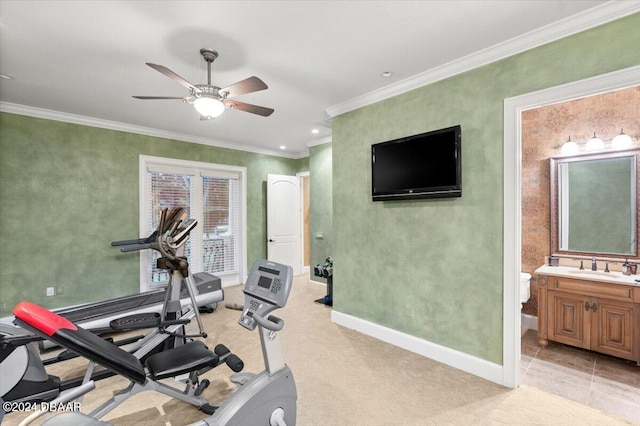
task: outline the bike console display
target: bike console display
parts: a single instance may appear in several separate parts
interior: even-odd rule
[[[244,290],[245,298],[244,309],[238,323],[249,330],[254,330],[257,324],[255,317],[266,318],[269,313],[276,309],[284,307],[288,298],[291,288],[293,277],[293,269],[289,266],[280,264],[264,260],[257,260],[254,263],[249,274]]]

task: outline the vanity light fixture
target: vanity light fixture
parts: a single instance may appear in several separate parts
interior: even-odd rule
[[[621,131],[612,141],[612,147],[616,149],[621,149],[630,147],[632,144],[632,140],[630,136],[624,133],[623,129],[621,129]]]
[[[585,146],[586,151],[593,151],[602,150],[604,147],[604,143],[601,139],[597,137],[595,131],[594,134],[592,138],[586,143],[586,148]]]
[[[572,155],[578,153],[578,147],[577,143],[571,140],[571,136],[569,136],[568,140],[562,145],[561,149],[561,153],[565,155]]]

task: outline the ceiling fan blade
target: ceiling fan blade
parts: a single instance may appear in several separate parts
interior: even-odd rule
[[[262,80],[255,76],[253,76],[248,78],[221,89],[220,88],[219,92],[228,92],[227,98],[231,98],[240,95],[254,92],[262,90],[269,88]]]
[[[133,98],[145,100],[154,100],[173,99],[186,100],[186,97],[172,97],[154,96],[132,96]]]
[[[233,100],[225,100],[224,103],[227,108],[235,109],[259,115],[266,117],[270,116],[274,111],[274,109],[255,105],[237,101]]]
[[[146,63],[147,65],[160,72],[166,76],[172,79],[185,87],[197,93],[201,93],[201,90],[183,78],[164,66],[151,63]]]

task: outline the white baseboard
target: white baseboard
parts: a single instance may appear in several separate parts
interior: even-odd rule
[[[333,310],[331,317],[332,322],[410,351],[416,353],[461,370],[499,384],[503,384],[503,366],[477,357],[406,334],[362,319]]]

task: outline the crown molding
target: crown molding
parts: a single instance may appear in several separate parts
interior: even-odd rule
[[[137,134],[211,146],[254,153],[294,159],[299,159],[308,156],[308,153],[302,152],[288,153],[280,151],[271,150],[209,138],[198,137],[179,133],[166,131],[119,122],[72,114],[51,110],[17,104],[5,102],[0,102],[0,112],[4,112],[69,123]]]
[[[324,111],[332,117],[390,98],[427,85],[497,61],[534,48],[636,13],[640,12],[640,1],[612,1],[566,18],[458,59],[407,78],[395,83],[329,107]]]
[[[320,145],[333,142],[332,141],[332,136],[327,136],[319,138],[305,142],[305,145],[309,148]]]

